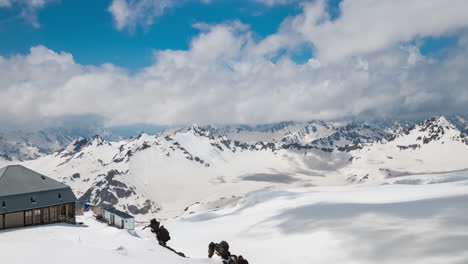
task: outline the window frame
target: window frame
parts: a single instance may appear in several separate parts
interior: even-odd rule
[[[24,212],[24,224],[25,226],[29,226],[33,225],[33,210],[27,210],[25,211]]]

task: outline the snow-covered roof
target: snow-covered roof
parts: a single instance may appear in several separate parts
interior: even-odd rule
[[[66,185],[20,165],[11,165],[0,169],[0,213],[4,213],[27,210],[35,208],[41,208],[60,204],[76,202],[77,200],[70,187]]]
[[[122,218],[127,219],[134,218],[133,216],[122,211],[118,210],[114,208],[104,208],[104,210],[109,212]]]

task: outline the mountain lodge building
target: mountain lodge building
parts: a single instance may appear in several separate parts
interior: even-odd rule
[[[57,181],[36,172],[20,165],[11,165],[0,169],[0,230],[4,229],[46,224],[60,222],[75,223],[75,204],[77,200],[70,187]]]

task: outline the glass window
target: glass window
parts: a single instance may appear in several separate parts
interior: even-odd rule
[[[68,210],[68,217],[69,219],[73,219],[75,216],[75,208],[74,204],[67,204]]]
[[[42,208],[43,223],[49,223],[49,208],[44,208],[43,210]]]
[[[50,207],[50,221],[53,222],[57,222],[58,218],[57,217],[57,207]]]
[[[33,212],[31,211],[25,211],[25,225],[32,225],[33,223]]]
[[[59,206],[58,219],[60,221],[65,221],[66,219],[66,209],[65,205],[61,205]]]
[[[33,210],[33,224],[41,224],[41,211],[40,209],[37,209]]]

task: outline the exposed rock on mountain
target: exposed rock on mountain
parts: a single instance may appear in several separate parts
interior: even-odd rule
[[[405,122],[383,123],[368,123],[328,124],[324,122],[311,122],[303,124],[292,122],[266,128],[235,129],[205,128],[194,125],[186,128],[168,130],[156,135],[141,134],[137,137],[117,142],[106,141],[103,137],[79,138],[73,141],[65,148],[43,157],[25,163],[25,165],[68,184],[74,189],[81,202],[115,206],[119,209],[141,216],[157,213],[161,218],[181,214],[184,208],[196,201],[203,203],[219,200],[223,197],[240,196],[254,190],[284,185],[293,187],[322,185],[415,182],[441,181],[445,176],[437,176],[421,179],[421,173],[447,173],[468,168],[468,138],[444,117],[437,117],[411,127]],[[262,134],[270,140],[249,141]],[[241,138],[245,136],[248,140],[231,139],[231,136]]]

